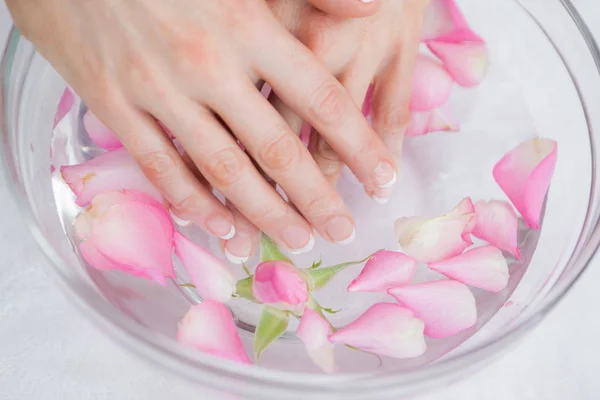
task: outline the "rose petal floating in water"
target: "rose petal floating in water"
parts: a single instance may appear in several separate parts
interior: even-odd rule
[[[423,54],[419,54],[415,65],[412,90],[410,100],[410,111],[419,112],[430,111],[443,105],[448,101],[453,85],[453,81],[449,73],[444,69],[443,65],[431,57]]]
[[[496,200],[486,201],[482,200],[475,203],[475,210],[477,215],[475,228],[472,233],[475,237],[482,239],[499,248],[507,251],[520,261],[521,255],[518,246],[518,217],[511,204],[505,201]]]
[[[253,281],[252,289],[255,299],[259,302],[265,304],[269,304],[275,307],[290,310],[300,311],[308,300],[308,287],[305,279],[295,266],[285,261],[267,261],[259,264],[256,269]]]
[[[473,243],[470,236],[476,225],[476,220],[477,218],[474,205],[470,197],[466,197],[452,210],[446,216],[459,217],[462,215],[470,214],[474,214],[474,217],[470,219],[469,223],[464,228],[462,236],[464,241],[470,244],[474,244]]]
[[[329,337],[333,332],[333,328],[329,322],[315,311],[309,308],[305,308],[295,335],[304,343],[308,354],[312,361],[325,372],[330,373],[334,373],[336,369],[336,365],[334,357],[333,344],[329,341]]]
[[[53,128],[55,128],[58,124],[69,112],[72,108],[74,103],[74,95],[70,88],[66,88],[63,93],[59,102],[57,113],[54,119]]]
[[[213,300],[225,303],[230,299],[235,290],[236,284],[236,280],[232,272],[225,263],[181,234],[176,232],[174,238],[175,253],[182,262],[188,272],[198,294],[205,300]]]
[[[350,284],[347,289],[350,292],[386,292],[390,288],[410,283],[413,278],[417,264],[416,260],[400,252],[388,251],[382,250],[374,254],[367,262],[360,274]]]
[[[458,132],[460,128],[459,122],[457,121],[452,112],[449,105],[447,103],[437,108],[429,111],[417,112],[411,112],[410,121],[406,133],[407,136],[420,136],[435,132]]]
[[[118,137],[105,125],[88,109],[83,118],[83,123],[86,131],[93,142],[100,147],[107,150],[111,150],[123,147]]]
[[[211,355],[227,359],[245,364],[252,364],[244,349],[240,339],[230,311],[226,306],[218,302],[209,300],[206,300],[197,305],[193,305],[178,326],[177,337],[179,342],[183,345]]]
[[[80,206],[89,205],[95,196],[106,191],[119,190],[136,190],[150,195],[157,200],[162,201],[162,195],[150,182],[145,176],[135,161],[123,147],[103,154],[89,161],[80,164],[69,166],[62,166],[60,170],[62,177],[76,196],[76,204]]]
[[[95,197],[90,207],[75,219],[75,233],[82,242],[79,247],[83,257],[92,267],[103,270],[115,269],[165,285],[167,278],[174,278],[172,255],[174,228],[168,212],[160,203],[144,193],[129,191],[103,193]]]
[[[475,212],[463,212],[459,210],[469,204],[463,201],[458,207],[443,216],[435,217],[401,217],[396,220],[394,228],[399,243],[405,253],[409,256],[426,263],[441,260],[460,254],[473,243],[467,235],[472,228],[475,217]]]
[[[400,304],[412,310],[418,318],[425,323],[425,335],[436,338],[443,338],[457,334],[473,326],[477,319],[477,314],[475,298],[467,286],[460,282],[449,280],[429,282],[390,289],[388,293],[397,299]]]
[[[500,249],[489,245],[469,250],[462,254],[447,260],[430,263],[429,268],[468,285],[492,292],[500,292],[507,286],[509,278],[509,270],[507,262]]]
[[[361,350],[375,353],[384,356],[403,359],[417,357],[423,354],[426,348],[423,332],[424,326],[423,321],[417,318],[412,311],[396,304],[388,303],[378,303],[371,307],[354,321],[329,336],[331,342],[355,347]]]
[[[555,169],[557,156],[557,144],[554,140],[543,138],[536,138],[524,142],[510,151],[494,166],[493,175],[497,183],[509,198],[529,227],[539,230],[542,207]]]

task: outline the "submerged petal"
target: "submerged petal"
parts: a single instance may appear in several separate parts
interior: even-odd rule
[[[379,303],[374,305],[350,324],[338,330],[329,337],[331,342],[352,346],[362,350],[385,356],[403,359],[417,357],[423,354],[426,348],[423,332],[424,326],[422,321],[416,317],[412,311],[396,304],[386,303]]]
[[[473,326],[477,319],[477,314],[475,298],[467,286],[459,282],[450,280],[443,280],[405,286],[391,289],[387,292],[397,299],[399,303],[412,310],[418,318],[425,323],[425,335],[436,338],[443,338],[457,334]]]
[[[333,328],[329,322],[315,311],[309,308],[305,308],[296,332],[296,336],[304,343],[308,354],[312,361],[325,372],[330,373],[335,373],[336,367],[332,343],[329,341],[329,337],[333,332]]]
[[[174,241],[176,255],[182,262],[188,272],[198,294],[205,300],[213,300],[225,303],[230,299],[235,290],[236,282],[234,275],[227,265],[222,261],[178,232],[175,232]]]
[[[93,142],[100,147],[107,150],[111,150],[123,147],[117,136],[105,125],[89,110],[88,110],[83,118],[83,123],[86,131]]]
[[[135,161],[123,147],[103,154],[89,161],[80,164],[69,166],[62,166],[60,170],[62,177],[76,196],[76,204],[80,206],[87,206],[96,195],[105,192],[125,189],[143,192],[160,201],[164,198],[145,176]]]
[[[555,169],[557,156],[557,144],[554,140],[543,138],[536,138],[524,142],[510,151],[494,166],[493,175],[496,181],[522,216],[529,227],[539,230],[542,207]]]
[[[509,270],[507,262],[500,249],[489,245],[469,250],[462,254],[447,260],[430,263],[429,268],[468,285],[492,292],[500,292],[507,286],[509,278]]]
[[[416,61],[414,70],[413,83],[410,100],[410,111],[419,112],[432,110],[445,104],[448,100],[452,89],[453,83],[451,76],[438,61],[429,56],[423,54],[419,54]]]
[[[464,42],[456,43],[433,40],[426,43],[428,47],[443,63],[445,67],[455,81],[460,85],[468,88],[473,87],[481,83],[487,72],[489,61],[488,49],[486,44],[481,42]]]
[[[374,254],[368,261],[358,277],[351,282],[347,289],[350,292],[384,292],[393,287],[408,284],[413,278],[417,264],[416,260],[400,252],[388,251],[383,250]]]
[[[518,246],[518,217],[511,204],[506,201],[496,200],[485,201],[483,200],[475,203],[476,219],[476,224],[472,234],[476,237],[486,241],[494,246],[509,252],[520,261],[521,255]]]
[[[407,136],[420,136],[435,132],[458,132],[460,128],[459,122],[456,119],[448,103],[430,111],[416,112],[411,112],[411,118],[406,133]]]
[[[54,119],[53,128],[55,128],[58,124],[69,112],[72,108],[74,104],[74,95],[72,91],[67,87],[64,91],[59,102],[57,112]]]
[[[183,345],[211,355],[227,359],[245,364],[251,364],[242,344],[230,311],[225,305],[215,301],[206,300],[199,304],[192,306],[179,325],[177,335],[178,341]]]

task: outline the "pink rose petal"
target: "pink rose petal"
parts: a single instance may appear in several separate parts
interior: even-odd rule
[[[488,49],[486,43],[472,42],[453,43],[432,40],[426,43],[429,48],[443,63],[447,70],[455,81],[460,85],[464,87],[470,88],[480,84],[487,72],[489,61]]]
[[[396,304],[386,303],[379,303],[374,305],[350,324],[338,330],[329,337],[331,342],[352,346],[362,350],[385,356],[402,359],[418,357],[425,352],[426,346],[423,334],[424,325],[422,321],[416,317],[412,311]]]
[[[174,240],[175,252],[188,272],[198,294],[205,300],[214,300],[224,303],[230,300],[236,286],[236,281],[232,272],[225,263],[178,232],[175,232]]]
[[[296,332],[296,336],[304,343],[308,354],[312,361],[326,373],[335,373],[336,367],[334,356],[334,349],[332,344],[329,340],[329,335],[333,334],[333,329],[330,323],[315,311],[309,308],[305,308]]]
[[[462,212],[461,210],[466,204],[464,199],[455,209],[442,216],[436,217],[400,217],[395,222],[394,229],[400,245],[407,255],[420,261],[427,263],[453,257],[461,253],[473,243],[467,235],[474,225],[475,212]]]
[[[412,280],[414,275],[417,264],[416,260],[400,252],[388,251],[378,251],[369,259],[358,277],[351,282],[347,289],[350,292],[386,292],[390,288],[407,284]]]
[[[111,150],[123,147],[117,136],[107,127],[88,109],[83,118],[83,123],[86,131],[93,142],[100,147],[107,150]]]
[[[462,200],[455,208],[446,215],[451,216],[459,217],[462,215],[471,214],[475,214],[470,220],[468,224],[464,228],[462,236],[464,241],[470,245],[473,244],[470,236],[476,226],[476,222],[477,218],[474,205],[470,197],[467,197]]]
[[[509,270],[507,262],[500,249],[489,245],[469,250],[462,254],[447,260],[430,263],[429,268],[445,275],[448,277],[474,287],[493,292],[500,292],[507,286],[509,278]]]
[[[475,204],[476,217],[476,224],[472,234],[476,237],[486,241],[494,246],[507,251],[511,253],[516,259],[521,260],[521,255],[518,246],[518,217],[511,204],[505,201],[496,200],[486,201],[481,200]]]
[[[522,216],[529,227],[539,230],[542,207],[555,169],[557,156],[557,144],[554,140],[543,138],[536,138],[522,143],[510,151],[494,166],[493,175],[496,181]]]
[[[55,128],[58,124],[69,112],[72,108],[74,104],[74,95],[72,91],[67,87],[64,91],[59,102],[57,112],[54,119],[53,128]]]
[[[387,292],[397,299],[400,304],[414,311],[415,315],[425,323],[425,335],[436,338],[443,338],[457,334],[475,325],[477,318],[477,314],[475,298],[466,285],[457,281],[443,280],[405,286],[391,289]]]
[[[423,54],[419,54],[415,66],[412,90],[410,100],[410,110],[415,112],[430,111],[443,105],[448,101],[453,85],[453,81],[450,75],[438,61],[429,56]]]
[[[167,211],[162,205],[146,195],[138,192],[108,192],[97,196],[88,210],[77,218],[75,225],[77,235],[85,240],[79,245],[82,254],[93,267],[100,269],[117,269],[130,274],[152,280],[164,285],[167,278],[174,278],[172,254],[174,227]]]
[[[284,261],[266,261],[259,264],[256,269],[253,281],[253,294],[256,300],[264,304],[277,305],[286,308],[304,305],[308,300],[308,291],[307,284],[305,279],[294,265]]]
[[[85,206],[91,203],[92,199],[97,195],[104,192],[124,189],[141,191],[150,195],[157,200],[162,201],[162,195],[150,182],[145,176],[134,160],[123,147],[103,154],[91,160],[78,165],[64,166],[60,168],[61,175],[76,196],[76,205]]]
[[[200,304],[192,306],[179,325],[177,335],[178,341],[183,345],[208,354],[245,364],[252,364],[244,349],[230,311],[225,305],[215,301],[206,300]]]
[[[459,122],[456,119],[452,112],[448,103],[447,103],[437,108],[429,111],[415,112],[411,112],[411,118],[406,133],[407,136],[421,136],[435,132],[458,132],[460,128]]]

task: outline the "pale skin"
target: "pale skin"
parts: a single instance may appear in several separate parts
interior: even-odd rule
[[[342,244],[354,235],[353,217],[333,186],[343,165],[347,165],[374,198],[386,199],[395,180],[404,130],[408,120],[408,98],[423,16],[428,0],[310,0],[311,5],[301,0],[6,0],[17,26],[82,98],[94,113],[110,127],[171,205],[173,212],[223,239],[222,246],[239,261],[249,256],[257,246],[257,230],[262,230],[285,249],[303,251],[312,242],[313,228],[326,240]],[[370,83],[375,82],[372,129],[359,110]],[[314,127],[310,149],[304,147],[297,136],[303,120]],[[187,153],[182,159],[158,121],[172,132]],[[260,94],[257,83],[267,81],[277,93],[267,100]],[[280,185],[291,201],[286,203],[263,176],[262,171]],[[228,198],[224,206],[211,192],[211,186]]]

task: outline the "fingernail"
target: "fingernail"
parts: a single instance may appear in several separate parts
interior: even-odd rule
[[[386,161],[384,161],[379,163],[375,169],[373,177],[375,185],[379,188],[385,189],[386,188],[391,188],[397,180],[396,172],[392,164]]]
[[[310,239],[308,244],[301,249],[294,250],[290,249],[288,251],[289,253],[294,254],[298,254],[305,253],[311,251],[315,244],[314,236],[312,235],[310,235]]]
[[[235,233],[235,228],[229,220],[222,216],[217,215],[207,219],[205,223],[208,229],[216,236],[220,237],[221,239],[228,240],[234,237]]]
[[[303,227],[299,225],[291,225],[286,227],[282,234],[282,239],[285,243],[289,250],[293,252],[298,252],[297,254],[305,252],[310,251],[314,245],[314,239],[310,231]]]
[[[372,199],[376,201],[377,203],[381,204],[385,204],[389,202],[389,197],[384,197],[372,196]]]
[[[174,223],[178,225],[178,226],[185,227],[189,226],[192,222],[188,220],[183,219],[179,217],[170,209],[169,208],[169,212]]]
[[[371,193],[369,193],[371,197],[371,198],[375,201],[380,204],[385,204],[389,201],[392,191],[391,189],[378,189]]]
[[[354,240],[355,234],[355,229],[353,224],[349,218],[341,216],[334,218],[327,223],[326,227],[326,231],[329,236],[335,243],[344,245],[350,243]]]
[[[224,249],[224,253],[227,259],[233,263],[240,264],[248,260],[252,251],[253,242],[250,236],[244,233],[240,232],[225,243]]]
[[[366,3],[370,3],[374,1],[375,0],[361,0],[361,2]]]

